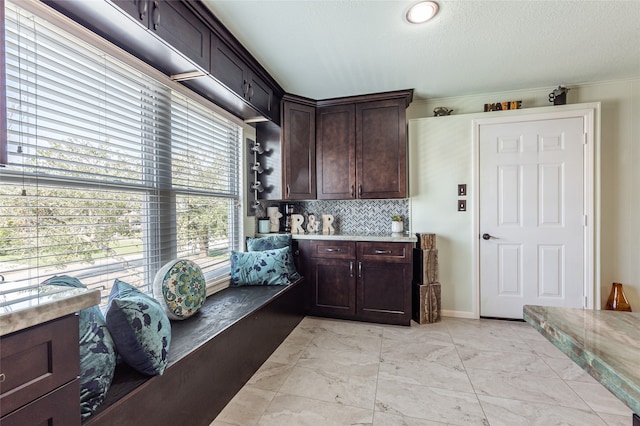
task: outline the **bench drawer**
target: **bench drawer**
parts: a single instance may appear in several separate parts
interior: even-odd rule
[[[314,240],[313,240],[310,243],[311,258],[321,258],[344,259],[355,259],[356,255],[356,246],[355,242],[351,241]]]
[[[73,314],[1,337],[0,346],[0,418],[30,402],[77,378],[79,374],[79,342],[78,317]]]

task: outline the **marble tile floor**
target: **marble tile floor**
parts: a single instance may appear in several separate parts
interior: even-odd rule
[[[306,317],[209,426],[316,426],[339,425],[409,426],[462,425],[518,426],[522,425],[631,426],[632,411],[525,322],[444,318],[440,323],[402,327],[310,317]]]

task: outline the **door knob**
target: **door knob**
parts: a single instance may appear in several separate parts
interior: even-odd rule
[[[496,237],[494,237],[491,235],[487,233],[484,233],[482,236],[483,239],[485,240],[496,239]]]

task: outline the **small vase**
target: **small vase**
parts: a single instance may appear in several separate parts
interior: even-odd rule
[[[401,221],[392,221],[392,233],[402,233],[403,231],[403,222]]]
[[[623,290],[623,285],[619,283],[613,283],[611,292],[605,307],[606,310],[623,311],[631,312],[632,310]]]

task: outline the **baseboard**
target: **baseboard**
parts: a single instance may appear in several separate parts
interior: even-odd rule
[[[473,312],[461,311],[445,310],[441,310],[441,316],[446,317],[460,318],[467,319],[479,319],[479,317]]]

